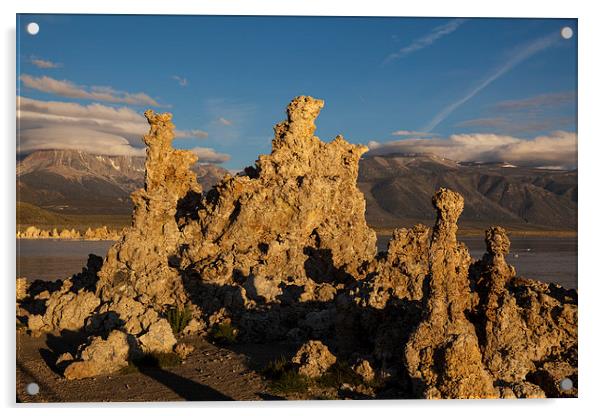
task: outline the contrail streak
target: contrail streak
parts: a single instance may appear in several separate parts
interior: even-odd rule
[[[442,37],[452,33],[458,29],[468,19],[454,19],[444,24],[436,27],[435,27],[426,35],[413,41],[412,43],[396,52],[392,53],[384,60],[383,64],[387,63],[395,59],[401,58],[409,54],[427,47],[433,44],[437,40]]]
[[[560,39],[557,31],[535,40],[516,53],[511,59],[495,70],[492,74],[470,90],[467,94],[460,99],[450,104],[437,114],[421,131],[430,132],[444,120],[454,111],[459,107],[471,99],[481,91],[504,74],[535,54],[550,47]]]

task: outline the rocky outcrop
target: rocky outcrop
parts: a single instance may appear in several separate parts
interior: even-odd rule
[[[134,209],[132,226],[124,232],[123,236],[109,251],[104,265],[99,274],[98,292],[104,302],[112,302],[116,298],[124,296],[140,300],[143,304],[160,306],[174,304],[182,304],[187,300],[178,272],[170,266],[170,259],[178,253],[178,245],[181,241],[181,234],[178,227],[179,209],[183,199],[200,195],[201,189],[196,180],[196,175],[188,168],[198,159],[192,152],[172,149],[171,143],[175,136],[171,113],[156,114],[150,110],[144,113],[150,125],[150,131],[143,139],[147,147],[145,186],[132,194]]]
[[[546,386],[544,390],[548,396],[557,397],[574,394],[576,391],[560,391],[559,385],[561,380],[570,376],[576,379],[577,316],[576,293],[554,285],[523,279],[515,279],[515,269],[505,263],[505,255],[509,254],[510,241],[502,227],[493,227],[486,231],[486,244],[487,250],[482,259],[473,266],[473,276],[480,299],[475,315],[475,321],[481,334],[484,363],[495,379],[504,384],[512,387],[518,397],[533,396],[533,388],[522,386],[532,380],[538,380],[540,386]],[[550,375],[549,368],[563,368],[564,371],[556,372],[556,377]]]
[[[401,389],[400,397],[461,398],[576,396],[577,376],[577,292],[519,277],[504,260],[511,244],[503,228],[493,227],[486,232],[487,252],[480,261],[473,261],[466,247],[456,239],[457,222],[463,208],[463,196],[446,188],[438,191],[432,200],[438,216],[433,228],[421,225],[395,231],[386,252],[376,253],[375,234],[364,220],[365,202],[356,185],[359,160],[366,147],[349,144],[340,135],[327,144],[314,136],[314,122],[324,102],[308,97],[296,97],[287,108],[287,120],[276,125],[271,154],[260,156],[255,165],[236,177],[227,176],[205,195],[189,167],[196,159],[192,153],[170,147],[175,134],[170,114],[145,113],[151,129],[144,138],[147,148],[145,187],[133,193],[134,221],[109,252],[103,265],[93,261],[83,273],[59,285],[32,283],[17,305],[30,329],[39,331],[74,327],[91,334],[88,342],[67,369],[71,378],[105,373],[123,366],[128,354],[176,351],[183,358],[189,351],[178,342],[167,319],[169,311],[186,310],[189,315],[181,334],[230,332],[237,340],[267,342],[284,339],[302,346],[292,360],[301,374],[317,378],[337,361],[348,362],[364,382],[391,381]],[[560,382],[573,381],[573,388],[561,390]],[[110,364],[104,366],[93,357],[96,353]]]
[[[182,258],[182,266],[197,274],[202,281],[214,285],[223,285],[241,282],[249,298],[264,303],[277,303],[292,284],[303,289],[301,296],[307,302],[320,296],[318,287],[325,284],[334,286],[345,281],[365,261],[372,259],[376,251],[376,235],[367,225],[364,218],[365,200],[356,185],[359,158],[368,149],[363,146],[351,145],[338,135],[331,143],[325,143],[313,135],[315,128],[314,121],[323,106],[323,101],[307,97],[298,97],[291,102],[287,110],[287,120],[276,125],[271,155],[261,155],[255,166],[246,169],[246,175],[226,178],[213,189],[199,206],[198,221],[189,222],[183,230],[186,246]]]
[[[73,291],[73,282],[67,278],[64,282],[61,288],[49,295],[45,303],[45,312],[40,315],[33,314],[28,317],[28,328],[32,333],[36,334],[58,330],[64,330],[77,331],[84,327],[85,321],[88,317],[100,304],[100,300],[91,292],[84,289]]]
[[[291,361],[297,365],[299,374],[312,378],[318,377],[324,374],[330,367],[336,363],[336,358],[324,344],[319,341],[312,340],[301,346]]]
[[[470,257],[466,246],[456,241],[457,221],[463,208],[463,199],[458,193],[442,188],[433,198],[433,204],[437,210],[437,218],[431,242],[429,257],[428,292],[425,296],[425,317],[411,336],[405,348],[405,355],[408,372],[414,381],[414,386],[418,394],[426,398],[477,398],[496,397],[497,393],[493,386],[493,380],[483,364],[477,336],[474,326],[468,321],[466,314],[471,306],[471,293],[469,288],[468,271]]]
[[[39,229],[34,226],[29,226],[23,231],[17,231],[16,237],[26,239],[74,239],[97,240],[118,240],[121,233],[121,230],[110,230],[105,226],[94,229],[88,228],[83,234],[74,229],[64,229],[60,231],[55,228],[51,230],[47,230]]]
[[[128,365],[128,359],[130,352],[130,346],[128,342],[127,335],[123,332],[115,330],[110,333],[106,339],[99,336],[91,338],[88,345],[82,347],[75,360],[67,366],[64,372],[65,377],[70,380],[75,379],[79,379],[98,376],[115,372]]]

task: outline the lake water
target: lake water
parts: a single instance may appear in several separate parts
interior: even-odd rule
[[[517,275],[542,281],[556,283],[566,288],[577,289],[577,238],[524,237],[511,237],[511,253],[506,257],[507,262],[516,268]],[[473,259],[480,259],[486,250],[485,242],[483,237],[458,237],[458,239],[466,244]],[[386,250],[389,236],[379,236],[377,245],[380,252]]]
[[[80,272],[85,265],[89,252],[104,257],[113,241],[36,240],[21,239],[17,241],[17,276],[26,277],[31,280],[39,279],[50,280],[68,277]],[[577,288],[577,238],[513,237],[511,241],[511,252],[507,257],[507,262],[515,266],[518,275],[543,281],[557,283],[567,288]],[[483,237],[461,237],[460,240],[467,244],[473,258],[480,258],[485,251],[485,243]],[[385,250],[389,237],[381,236],[378,240],[379,251]]]
[[[82,271],[86,264],[89,252],[102,257],[106,256],[109,248],[113,245],[115,241],[94,241],[39,239],[16,239],[17,254],[16,263],[18,277],[26,277],[30,280],[40,279],[45,280],[53,280],[69,277]]]

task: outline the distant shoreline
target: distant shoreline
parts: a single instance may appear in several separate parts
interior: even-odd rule
[[[518,237],[531,237],[554,238],[576,238],[578,234],[577,230],[518,230],[510,228],[506,228],[509,238]],[[457,234],[460,237],[484,237],[484,232],[489,227],[481,229],[473,229],[471,228],[467,229],[459,228]],[[381,237],[390,236],[396,228],[373,228],[378,236]],[[398,227],[401,228],[408,228],[406,227]]]

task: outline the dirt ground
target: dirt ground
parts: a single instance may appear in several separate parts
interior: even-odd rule
[[[35,338],[22,331],[17,331],[17,377],[17,402],[109,402],[170,401],[275,400],[285,399],[270,393],[267,383],[258,373],[270,360],[287,351],[290,347],[283,345],[239,345],[228,348],[218,347],[198,337],[184,339],[184,341],[195,346],[195,351],[180,365],[168,368],[144,368],[128,373],[121,372],[112,375],[80,380],[67,380],[52,368],[55,355],[50,352],[57,349],[54,345],[59,338],[50,334]],[[31,382],[39,384],[39,394],[29,395],[25,388]]]

